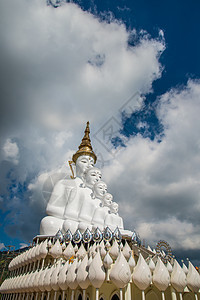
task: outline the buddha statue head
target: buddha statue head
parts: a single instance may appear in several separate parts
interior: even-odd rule
[[[110,213],[117,214],[118,212],[119,205],[115,202],[112,202],[110,206]]]
[[[85,186],[92,189],[95,183],[99,181],[100,181],[100,180],[102,176],[101,170],[95,167],[90,167],[83,175],[83,187],[85,187]]]
[[[110,207],[112,203],[113,198],[112,194],[108,193],[104,194],[104,195],[102,199],[102,206],[105,206]]]
[[[92,188],[93,192],[92,198],[94,199],[95,198],[102,199],[107,192],[107,185],[106,183],[102,181],[99,181],[95,183]]]
[[[87,123],[84,136],[78,150],[72,157],[72,161],[69,161],[70,166],[74,179],[74,174],[75,172],[76,176],[82,178],[83,174],[86,172],[89,167],[93,167],[96,162],[97,158],[92,148],[90,139],[89,135],[90,131],[89,126],[89,122],[87,122]],[[73,169],[75,166],[75,170]]]
[[[82,178],[89,168],[92,168],[94,165],[94,159],[90,156],[86,155],[82,155],[78,157],[76,161],[76,176]]]

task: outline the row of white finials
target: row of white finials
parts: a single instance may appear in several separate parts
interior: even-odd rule
[[[53,244],[46,239],[42,242],[29,249],[12,260],[9,266],[10,273],[10,277],[5,280],[0,288],[0,293],[27,293],[53,291],[57,292],[59,290],[65,291],[69,288],[73,291],[79,286],[84,291],[91,285],[96,288],[96,296],[98,300],[98,291],[105,280],[113,282],[120,291],[129,283],[134,282],[137,287],[141,290],[144,299],[144,291],[150,284],[154,284],[162,293],[162,299],[165,299],[164,292],[170,284],[175,290],[180,293],[180,298],[182,298],[182,293],[186,287],[194,293],[196,298],[200,288],[200,275],[190,261],[188,269],[184,263],[182,268],[175,259],[172,266],[168,261],[166,266],[156,254],[153,258],[150,257],[145,260],[141,253],[140,254],[136,265],[133,252],[126,240],[124,247],[115,240],[113,241],[112,245],[108,242],[95,243],[87,246],[87,251],[82,242],[79,247],[76,244],[74,247],[70,241],[67,246],[64,242],[61,244],[58,240]],[[122,299],[122,292],[119,297]]]

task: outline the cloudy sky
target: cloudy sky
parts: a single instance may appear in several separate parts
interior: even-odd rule
[[[178,258],[190,257],[195,264],[200,264],[200,153],[200,80],[200,43],[198,39],[200,28],[198,14],[200,7],[199,1],[181,1],[161,3],[160,1],[95,1],[76,1],[68,3],[64,1],[26,0],[9,0],[0,2],[0,53],[1,79],[0,135],[0,248],[10,244],[19,247],[29,242],[39,231],[40,220],[45,214],[45,207],[54,184],[69,172],[67,162],[80,143],[87,120],[91,122],[91,136],[93,147],[98,157],[98,166],[103,170],[103,177],[120,208],[120,214],[124,219],[125,227],[137,230],[142,238],[153,248],[160,239],[166,240],[171,246]]]

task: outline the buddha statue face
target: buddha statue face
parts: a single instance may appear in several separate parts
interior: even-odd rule
[[[100,180],[102,176],[101,172],[98,168],[92,167],[94,168],[89,168],[86,172],[83,177],[84,182],[86,186],[92,189],[94,184],[99,181],[100,181]]]
[[[85,155],[83,155],[79,157],[78,158],[76,161],[76,176],[80,177],[81,179],[83,176],[85,172],[86,174],[86,171],[90,168],[94,166],[94,160],[91,156]]]
[[[103,196],[102,201],[102,205],[105,206],[110,207],[112,203],[113,197],[110,193],[107,193]]]
[[[101,199],[102,199],[107,192],[107,187],[106,183],[102,181],[99,181],[95,183],[93,187],[93,191],[94,197]]]
[[[118,207],[119,207],[117,203],[116,202],[112,202],[110,206],[110,213],[117,214],[118,212]]]

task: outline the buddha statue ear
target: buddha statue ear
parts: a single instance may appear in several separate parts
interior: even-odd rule
[[[72,173],[71,177],[70,175],[71,179],[75,179],[76,177],[76,166],[74,162],[72,161],[68,161],[70,169]]]

